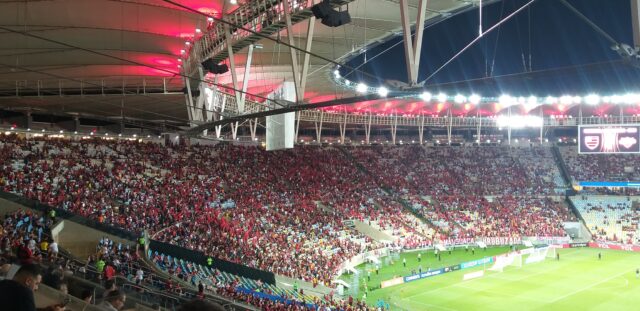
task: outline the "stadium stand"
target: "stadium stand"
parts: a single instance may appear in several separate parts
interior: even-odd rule
[[[640,213],[636,209],[632,208],[633,202],[630,197],[624,196],[589,196],[583,195],[571,197],[573,203],[580,213],[585,221],[586,225],[593,235],[595,240],[602,241],[611,241],[628,244],[636,244],[640,242],[640,231],[638,227],[638,222],[640,219]]]
[[[304,146],[289,151],[267,152],[259,148],[219,144],[215,146],[167,146],[139,141],[93,139],[76,141],[48,138],[24,139],[14,135],[6,135],[0,145],[2,189],[94,220],[139,234],[146,229],[155,239],[202,252],[223,259],[318,284],[329,285],[344,261],[362,252],[383,246],[349,226],[347,220],[358,220],[393,237],[389,245],[409,249],[433,245],[434,241],[482,237],[563,236],[562,222],[573,218],[564,206],[549,198],[563,184],[548,147],[424,147],[418,146],[345,148]],[[294,298],[303,302],[318,301],[282,289],[258,286],[251,280],[193,266],[162,254],[153,254],[154,261],[169,275],[195,287],[201,282],[216,292],[256,304],[265,304],[254,292],[276,294],[277,300]],[[105,240],[97,248],[96,255],[88,260],[91,267],[101,260],[114,266],[116,273],[135,283],[141,261],[130,247]],[[145,286],[177,292],[175,286],[144,277],[155,275],[151,269],[141,269]],[[334,304],[333,300],[325,298],[324,303]]]
[[[636,181],[640,180],[640,155],[636,154],[609,154],[605,155],[599,154],[579,154],[576,146],[559,147],[562,156],[574,181]]]

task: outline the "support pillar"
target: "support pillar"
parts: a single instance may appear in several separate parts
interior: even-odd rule
[[[477,109],[476,117],[477,127],[476,131],[477,143],[480,145],[482,143],[481,134],[482,118],[481,120],[479,113],[479,109]]]
[[[372,120],[372,115],[370,112],[369,116],[368,121],[365,127],[365,132],[366,144],[370,144],[370,136]]]
[[[635,48],[640,47],[640,0],[630,0],[631,2],[632,25],[633,31],[633,41]]]
[[[509,121],[507,130],[508,134],[508,145],[511,145],[511,122]],[[511,105],[508,109],[508,115],[510,121],[511,119]]]
[[[303,112],[299,111],[295,113],[296,119],[295,132],[294,143],[298,141],[298,137],[300,124],[300,114]]]
[[[424,113],[422,116],[421,114],[421,119],[419,127],[419,144],[422,145],[424,144],[424,124],[425,118]]]
[[[542,108],[542,106],[540,110],[540,114],[541,122],[542,122],[540,128],[540,142],[542,146],[543,142],[544,130],[544,112]],[[580,116],[580,120],[582,117],[583,116]],[[580,113],[581,115],[581,112]]]
[[[296,103],[299,103],[303,101],[306,84],[307,75],[310,59],[309,53],[305,53],[304,56],[302,69],[300,71],[298,60],[297,50],[290,46],[291,64],[296,95]],[[295,46],[295,41],[293,35],[293,28],[291,20],[289,1],[282,1],[284,10],[284,14],[287,32],[288,42],[291,46]],[[310,51],[312,43],[315,21],[315,17],[311,16],[308,21],[307,35],[306,39],[305,50]]]
[[[396,143],[397,125],[397,115],[394,115],[393,117],[393,121],[391,129],[392,139],[392,144],[395,145]]]
[[[341,140],[341,144],[345,144],[346,129],[347,123],[347,115],[346,110],[344,114],[343,122],[339,124]]]
[[[322,110],[319,115],[319,120],[316,120],[315,125],[316,135],[316,139],[318,143],[321,143],[321,134],[323,123],[323,116],[324,112]]]
[[[451,107],[449,107],[448,110],[447,114],[448,114],[447,134],[448,140],[448,145],[450,146],[452,142],[452,134],[453,120]]]
[[[418,73],[419,73],[420,59],[424,26],[426,17],[427,0],[419,0],[417,18],[415,26],[415,42],[412,36],[411,25],[409,19],[409,0],[400,0],[400,5],[401,21],[403,32],[403,39],[408,78],[408,83],[412,86],[417,85]]]
[[[256,118],[252,120],[250,118],[249,123],[249,124],[251,136],[251,140],[254,141],[256,141],[256,135],[258,122],[258,118]],[[297,140],[297,135],[296,138]]]

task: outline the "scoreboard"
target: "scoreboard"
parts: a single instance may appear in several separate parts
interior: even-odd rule
[[[585,125],[579,127],[579,153],[586,154],[621,153],[640,153],[640,125]]]

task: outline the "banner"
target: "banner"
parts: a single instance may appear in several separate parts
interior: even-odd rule
[[[381,288],[389,287],[392,286],[399,285],[404,283],[404,278],[402,277],[398,277],[396,278],[384,281],[381,282]]]
[[[605,243],[593,242],[589,242],[588,245],[589,247],[594,248],[608,249],[619,250],[627,251],[640,252],[640,246],[628,244],[621,244]]]
[[[446,268],[441,268],[439,269],[433,270],[421,273],[408,276],[404,277],[404,283],[409,282],[438,275],[445,273],[445,269]],[[449,268],[447,272],[452,270],[450,269]]]
[[[484,276],[484,270],[481,270],[469,273],[468,273],[463,276],[463,280],[468,280],[478,278]]]
[[[493,261],[493,257],[486,257],[484,258],[467,262],[461,264],[460,267],[461,269],[465,269],[474,267],[485,264],[494,262]]]

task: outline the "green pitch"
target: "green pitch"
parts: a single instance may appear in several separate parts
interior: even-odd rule
[[[409,275],[412,269],[418,269],[417,253],[396,254],[391,265],[391,259],[384,259],[378,277],[373,271],[368,286],[367,302],[374,307],[379,298],[390,304],[391,310],[591,310],[634,310],[640,307],[640,279],[636,278],[635,272],[640,266],[640,253],[582,248],[574,249],[559,249],[560,261],[549,258],[545,261],[517,267],[506,267],[503,272],[486,271],[484,278],[462,281],[463,274],[484,269],[480,267],[458,271],[383,289],[370,289],[378,287],[381,280],[389,279],[397,275]],[[486,251],[476,251],[474,255],[458,249],[450,255],[446,252],[442,253],[441,266],[431,252],[422,254],[423,270],[427,267],[437,268],[506,252],[506,248],[491,248]],[[354,285],[350,290],[353,296],[361,299],[367,274],[372,265],[365,264],[358,267],[360,271],[357,277],[351,276],[343,276],[343,280]],[[402,258],[407,258],[407,268],[402,267]],[[602,260],[598,260],[597,255],[602,252]]]

